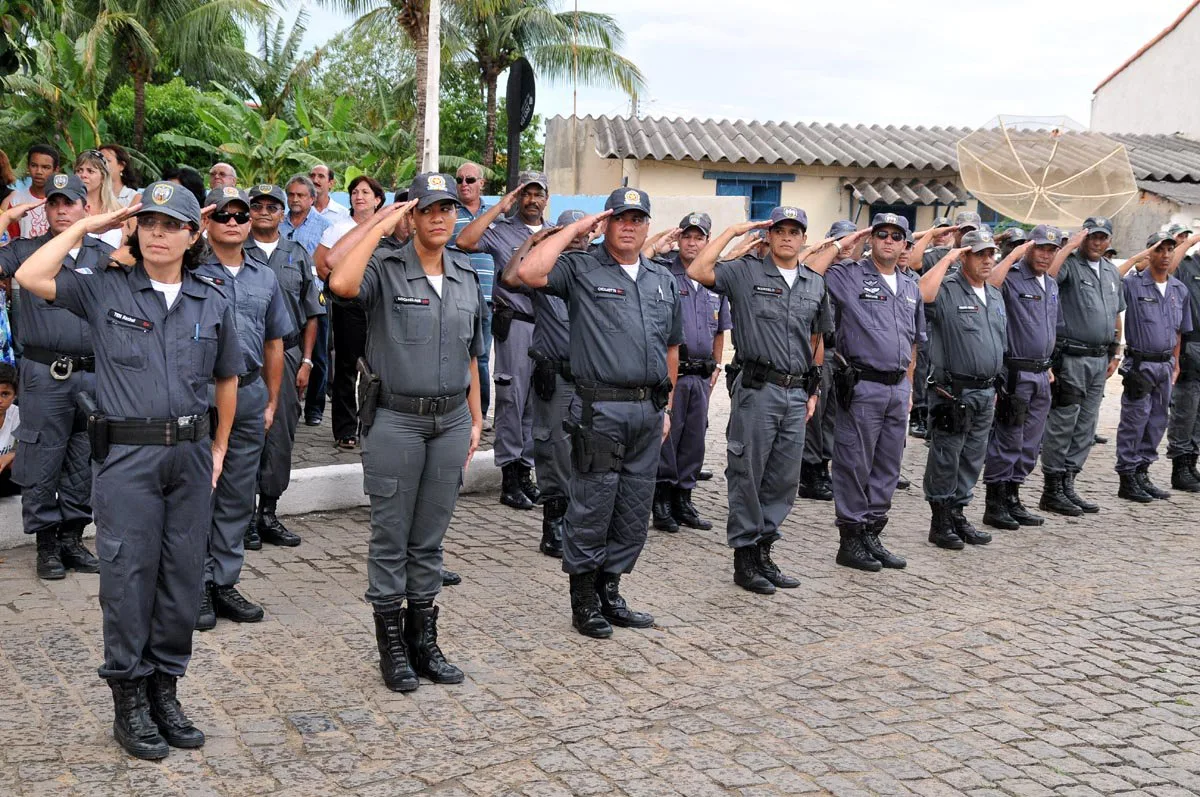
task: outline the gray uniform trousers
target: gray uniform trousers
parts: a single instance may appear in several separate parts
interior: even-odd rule
[[[947,433],[930,425],[930,441],[924,478],[925,499],[932,503],[944,503],[952,507],[966,507],[969,503],[985,459],[988,440],[994,417],[995,389],[963,389],[961,399],[972,410],[965,431],[955,434]],[[934,392],[929,397],[929,409],[931,417],[935,408],[948,401]]]
[[[232,586],[238,583],[244,559],[244,534],[254,512],[256,480],[264,443],[264,413],[268,399],[268,390],[261,377],[238,389],[235,417],[216,490],[212,494],[213,504],[211,528],[204,574],[204,582],[222,586]]]
[[[620,441],[626,449],[619,471],[581,473],[572,466],[568,509],[563,537],[563,571],[569,575],[601,570],[610,573],[628,573],[632,571],[646,540],[662,440],[663,412],[655,409],[650,401],[636,402],[597,402],[593,404],[592,428],[598,433]],[[569,417],[577,424],[581,417],[582,403],[577,394],[571,400]]]
[[[518,461],[528,467],[534,467],[532,431],[533,420],[532,403],[532,386],[533,361],[527,354],[532,344],[534,325],[514,319],[508,338],[502,342],[496,339],[494,368],[495,388],[495,436],[494,449],[495,463],[499,468]]]
[[[100,678],[124,680],[145,677],[156,671],[179,677],[184,675],[191,655],[193,628],[199,613],[205,554],[212,518],[212,457],[210,440],[166,446],[112,446],[106,461],[94,465],[96,552],[100,560],[99,599],[103,616],[104,663],[99,670]]]
[[[1077,473],[1081,472],[1092,447],[1110,359],[1105,356],[1091,357],[1064,356],[1055,371],[1056,379],[1064,379],[1086,392],[1084,400],[1078,405],[1054,408],[1050,410],[1042,446],[1042,469],[1047,474]]]
[[[67,522],[91,520],[91,482],[90,447],[85,427],[77,422],[74,398],[80,392],[95,393],[95,374],[80,371],[61,381],[52,378],[49,366],[26,359],[22,362],[20,371],[21,423],[14,436],[18,443],[12,471],[13,481],[22,487],[22,515],[24,531],[29,534]]]
[[[401,413],[379,408],[363,444],[364,491],[369,497],[371,509],[371,534],[369,546],[367,600],[379,611],[395,610],[406,600],[433,600],[441,590],[442,542],[453,513],[462,482],[471,431],[471,414],[466,402],[443,415],[429,416]]]
[[[1036,463],[1048,416],[1051,400],[1049,376],[1047,372],[1040,373],[1020,372],[1015,388],[1015,395],[1029,404],[1028,412],[1024,423],[1020,426],[1007,426],[997,421],[993,426],[988,444],[984,480],[986,484],[1012,482],[1023,484]]]
[[[816,409],[806,428],[803,456],[803,463],[820,466],[833,458],[836,404],[832,398],[832,384],[833,368],[831,360],[832,351],[826,350],[826,363],[820,367],[821,389]]]
[[[849,410],[838,406],[835,411],[835,440],[831,476],[838,527],[871,522],[886,518],[898,482],[902,457],[907,441],[907,422],[911,389],[907,378],[894,386],[863,380],[854,387],[853,398]]]
[[[556,389],[550,401],[543,401],[532,390],[533,448],[536,477],[543,501],[552,498],[567,498],[571,469],[571,449],[570,436],[563,427],[574,392],[574,384],[565,380],[561,374],[556,374]]]
[[[302,358],[301,348],[297,346],[284,351],[284,368],[277,406],[272,426],[267,432],[261,456],[258,477],[258,490],[260,494],[269,498],[279,498],[286,490],[290,482],[291,461],[296,431],[300,416],[300,402],[296,384],[296,377]]]
[[[930,372],[931,364],[927,342],[918,342],[917,359],[913,376],[913,409],[928,409],[929,404],[928,393],[928,379]]]
[[[1167,455],[1169,459],[1200,453],[1200,376],[1177,380],[1171,393],[1167,431],[1168,444]]]
[[[671,429],[668,438],[662,445],[657,480],[687,490],[695,489],[697,477],[704,460],[710,390],[709,379],[698,375],[678,376],[673,396]]]
[[[1143,362],[1138,365],[1141,374],[1154,383],[1151,392],[1139,399],[1131,399],[1123,393],[1121,400],[1121,413],[1116,439],[1116,472],[1121,473],[1130,473],[1142,466],[1147,466],[1158,460],[1157,449],[1168,424],[1168,407],[1171,401],[1173,364],[1169,362]],[[1129,364],[1124,371],[1134,367],[1133,362],[1125,361]]]
[[[805,390],[767,383],[757,390],[744,387],[739,376],[735,386],[727,429],[727,462],[726,475],[728,490],[727,540],[730,547],[738,548],[764,541],[773,542],[781,538],[780,527],[790,512],[797,497],[805,434],[807,394]]]

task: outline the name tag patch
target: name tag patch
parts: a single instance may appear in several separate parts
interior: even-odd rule
[[[979,312],[980,307],[971,305],[961,305],[956,309],[961,313],[975,313]]]
[[[783,295],[783,289],[778,287],[757,285],[753,287],[756,294],[773,296],[778,297]]]
[[[195,274],[196,278],[201,281],[212,286],[216,286],[219,287],[225,285],[225,280],[222,278],[213,277],[205,275]]]
[[[864,293],[866,292],[860,294],[858,298],[861,300],[883,302],[887,302],[887,296],[882,293]]]
[[[1143,296],[1138,298],[1140,302],[1157,304],[1160,301],[1155,297]]]
[[[626,293],[625,289],[611,286],[596,286],[594,290],[597,295],[615,297],[624,297]]]
[[[153,322],[146,320],[117,311],[110,308],[107,312],[107,316],[112,323],[148,333],[154,328]]]
[[[423,306],[427,306],[430,304],[430,300],[426,298],[402,296],[396,296],[394,299],[394,304],[402,305]]]
[[[1041,295],[1025,293],[1022,293],[1017,295],[1020,299],[1036,301],[1041,301],[1042,297]]]

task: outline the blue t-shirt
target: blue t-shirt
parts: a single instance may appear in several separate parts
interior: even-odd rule
[[[476,253],[468,253],[470,258],[470,265],[474,268],[478,275],[481,290],[486,301],[491,303],[495,269],[493,258],[490,254]],[[489,207],[481,203],[478,215],[472,215],[468,209],[460,205],[454,230],[449,245],[454,246],[458,236],[465,227],[479,215],[483,214]]]

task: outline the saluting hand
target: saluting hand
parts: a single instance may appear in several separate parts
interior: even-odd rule
[[[586,231],[593,234],[598,234],[600,227],[612,214],[611,209],[598,214],[584,217],[574,222],[564,229],[571,230],[573,238],[582,234]]]
[[[1073,234],[1067,242],[1066,247],[1069,251],[1073,251],[1079,247],[1087,237],[1087,232],[1082,229]]]
[[[83,221],[83,233],[99,234],[120,228],[124,222],[142,208],[142,203],[138,202],[127,207],[112,212],[84,217]]]
[[[962,255],[970,251],[971,247],[967,246],[968,247],[962,247],[952,248],[948,254],[952,257],[951,263],[961,259]]]
[[[14,222],[23,218],[27,213],[36,208],[45,204],[46,199],[12,205],[5,213],[9,218],[10,222]]]
[[[382,235],[389,236],[393,234],[402,219],[408,216],[416,206],[418,200],[414,199],[397,205],[392,205],[377,211],[371,222]]]
[[[528,183],[521,183],[515,188],[509,192],[502,198],[498,204],[502,211],[506,213],[512,209],[516,203],[518,197],[525,188]]]
[[[655,245],[655,254],[665,254],[671,250],[680,237],[682,231],[677,226],[667,231]]]
[[[769,228],[772,222],[768,219],[759,221],[749,221],[733,225],[729,229],[735,237],[745,235],[753,230]]]

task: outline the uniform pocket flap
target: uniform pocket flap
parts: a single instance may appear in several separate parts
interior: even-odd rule
[[[111,563],[116,561],[118,555],[121,547],[121,540],[106,536],[98,535],[95,540],[97,555],[100,559]]]
[[[551,439],[551,429],[547,426],[535,426],[532,429],[532,435],[533,439],[542,442],[547,441]]]
[[[18,426],[13,435],[15,440],[22,443],[37,443],[39,436],[39,431],[25,426]]]
[[[733,440],[727,440],[727,449],[729,453],[735,456],[740,457],[744,454],[744,442]]]
[[[398,489],[398,479],[393,477],[387,477],[375,475],[364,474],[364,494],[386,498],[394,496]]]

